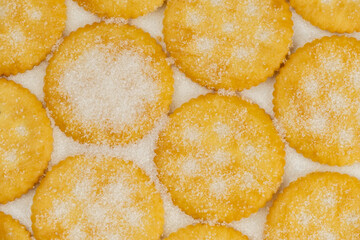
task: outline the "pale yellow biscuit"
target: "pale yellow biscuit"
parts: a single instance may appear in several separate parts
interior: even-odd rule
[[[174,82],[171,69],[161,48],[149,34],[129,25],[107,24],[103,22],[89,25],[70,34],[59,47],[50,61],[46,72],[44,89],[45,95],[45,101],[56,123],[65,134],[82,143],[106,144],[113,145],[125,144],[139,140],[151,130],[159,119],[169,111],[173,89]]]
[[[0,203],[5,203],[19,197],[33,187],[45,170],[51,157],[53,139],[51,126],[45,110],[40,102],[30,91],[11,81],[4,79],[0,79]]]
[[[284,171],[284,146],[269,116],[256,105],[248,102],[236,96],[224,96],[216,94],[209,94],[191,100],[183,105],[170,115],[170,122],[160,134],[154,161],[157,166],[159,179],[168,189],[174,203],[188,214],[198,219],[230,222],[246,217],[255,212],[267,202],[277,190],[281,182]]]
[[[163,33],[167,49],[178,67],[195,82],[212,89],[242,90],[257,85],[273,75],[284,61],[290,47],[293,33],[291,15],[288,3],[284,0],[169,0],[165,12]]]
[[[333,36],[313,41],[296,51],[281,70],[276,79],[274,98],[274,109],[275,115],[285,132],[286,138],[290,145],[305,156],[315,161],[331,165],[345,165],[360,161],[360,58],[360,42],[353,38]]]
[[[357,179],[344,174],[325,172],[323,173],[317,172],[312,173],[293,182],[280,194],[274,202],[267,217],[267,221],[265,229],[265,240],[277,240],[281,239],[294,240],[302,239],[313,240],[352,240],[359,239],[360,235],[360,181]]]
[[[359,16],[360,10],[360,0],[290,0],[290,3],[299,14],[305,19],[309,21],[316,26],[331,32],[350,33],[356,31],[360,31],[360,20]]]
[[[164,221],[164,212],[162,200],[154,185],[146,174],[131,162],[126,162],[120,159],[106,157],[74,156],[66,159],[49,171],[38,187],[35,194],[32,207],[32,229],[37,240],[60,239],[68,240],[117,239],[158,240],[162,234]]]
[[[151,12],[155,10],[159,7],[163,5],[164,0],[74,0],[77,2],[87,10],[92,12],[102,17],[116,17],[128,19],[131,18],[136,18]]]
[[[248,240],[248,238],[238,231],[228,227],[222,226],[212,226],[205,224],[198,224],[196,225],[192,225],[181,229],[174,233],[170,234],[168,238],[165,238],[165,240]]]
[[[0,239],[3,240],[29,240],[31,239],[30,234],[23,225],[21,225],[18,221],[14,219],[9,215],[3,214],[5,213],[0,212]]]
[[[62,35],[63,30],[65,29],[66,13],[66,9],[65,0],[0,0],[0,76],[3,75],[7,76],[23,72],[26,70],[31,69],[45,59],[46,55],[50,52],[52,47]]]

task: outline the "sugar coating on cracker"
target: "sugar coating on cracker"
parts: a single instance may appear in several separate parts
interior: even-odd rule
[[[248,216],[264,204],[278,188],[283,171],[284,161],[283,145],[268,116],[257,107],[236,96],[224,96],[216,94],[209,94],[191,100],[183,105],[170,115],[170,122],[161,133],[157,144],[156,155],[154,160],[158,168],[160,181],[167,187],[175,204],[188,214],[198,219],[230,222]],[[266,167],[272,165],[271,169]]]
[[[32,210],[33,231],[37,239],[46,239],[50,236],[71,240],[91,238],[96,239],[100,238],[113,239],[158,239],[162,232],[164,212],[160,196],[151,180],[138,168],[131,163],[115,158],[84,156],[76,156],[68,158],[52,169],[41,183],[35,195]]]
[[[332,165],[344,165],[351,164],[360,160],[360,122],[357,117],[360,90],[356,85],[358,66],[360,62],[358,55],[360,48],[360,42],[352,38],[332,36],[309,43],[295,52],[277,77],[274,96],[275,114],[286,133],[286,138],[295,149],[315,161]]]
[[[47,117],[46,112],[40,101],[26,89],[12,81],[0,78],[0,141],[0,169],[2,169],[0,177],[0,186],[2,190],[0,193],[0,203],[5,203],[19,197],[33,187],[45,170],[49,161],[52,150],[53,137],[49,119]]]
[[[50,52],[53,46],[61,36],[65,27],[66,11],[65,0],[27,1],[16,0],[12,1],[0,0],[0,26],[2,30],[0,34],[0,57],[2,60],[0,63],[0,75],[8,76],[12,74],[22,73],[27,70],[31,69],[45,59],[46,55]]]
[[[333,240],[346,239],[356,239],[360,233],[358,229],[360,225],[360,209],[357,203],[359,199],[360,184],[359,180],[353,177],[343,174],[327,172],[315,172],[299,179],[292,183],[278,196],[270,210],[265,229],[265,240],[288,238],[305,239],[329,239]]]
[[[253,0],[231,1],[215,1],[201,0],[191,1],[172,0],[167,3],[164,21],[164,36],[167,49],[178,67],[190,78],[196,82],[211,89],[243,90],[264,81],[277,70],[287,54],[291,44],[292,26],[291,15],[287,2],[280,0],[269,0],[263,1]]]
[[[164,240],[177,240],[188,239],[209,240],[247,240],[248,238],[240,232],[233,229],[229,227],[216,225],[200,224],[195,225],[190,225],[184,228],[179,229],[177,232],[170,234],[171,235]]]
[[[87,10],[92,12],[96,14],[101,17],[114,18],[121,18],[125,19],[134,18],[145,15],[155,10],[163,5],[164,0],[145,0],[147,1],[139,0],[100,0],[102,1],[96,0],[75,0],[76,2]]]
[[[331,32],[344,33],[350,33],[359,31],[360,27],[360,21],[358,15],[360,11],[359,0],[302,0],[290,0],[290,4],[296,11],[299,14],[306,20],[312,22],[310,23],[320,28]]]
[[[118,145],[136,142],[148,133],[169,109],[173,88],[173,82],[172,71],[161,48],[150,35],[137,28],[128,25],[108,24],[102,22],[87,26],[76,31],[66,38],[50,62],[45,79],[45,100],[57,125],[69,136],[82,143]]]
[[[29,240],[31,239],[30,234],[23,225],[21,225],[18,220],[13,219],[10,215],[5,214],[2,212],[0,212],[0,235],[2,239],[6,240],[19,239],[25,240]]]

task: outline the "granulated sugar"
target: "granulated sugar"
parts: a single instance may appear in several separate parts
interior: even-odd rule
[[[197,221],[184,213],[177,207],[173,205],[171,199],[165,189],[159,182],[156,176],[156,168],[153,161],[158,133],[163,127],[167,120],[166,115],[151,133],[136,143],[123,147],[115,147],[87,145],[82,145],[65,136],[56,126],[54,130],[54,150],[49,168],[53,166],[68,156],[85,153],[92,154],[116,156],[124,159],[133,161],[147,173],[160,191],[164,202],[165,214],[165,224],[164,235],[166,236],[179,229]],[[286,145],[286,162],[284,180],[281,189],[299,177],[315,171],[335,171],[349,174],[360,178],[360,164],[343,167],[332,167],[314,162],[305,158],[290,147]],[[211,91],[193,82],[189,79],[174,66],[175,90],[171,111],[193,98]],[[271,203],[249,217],[240,221],[229,224],[248,236],[250,240],[261,240],[268,207]],[[21,84],[32,92],[42,101],[44,94],[42,90],[47,62],[44,62],[32,70],[9,78]],[[33,190],[12,202],[0,206],[0,211],[10,214],[31,230],[30,212],[34,190]],[[272,94],[273,90],[274,78],[270,78],[268,81],[239,94],[258,104],[269,114],[273,116]],[[312,26],[293,11],[294,30],[295,32],[293,50],[316,38],[331,34]],[[66,35],[80,27],[100,20],[99,18],[81,8],[74,1],[66,0],[68,18],[64,35]],[[161,32],[164,7],[146,16],[131,20],[130,23],[142,28],[162,43],[163,37]],[[75,189],[79,198],[86,198],[92,183],[84,179]],[[226,182],[219,181],[211,186],[214,193],[226,193]],[[186,161],[183,166],[183,170],[192,174],[197,171],[197,165],[192,161]],[[198,44],[199,50],[205,51],[213,46],[212,42],[207,39],[199,39]],[[129,213],[126,218],[129,223],[137,224],[143,213],[133,214]],[[70,233],[73,239],[82,239],[83,231],[75,226]],[[111,186],[111,195],[125,192],[121,183]],[[340,137],[345,144],[351,137],[351,129],[345,129]],[[184,134],[190,140],[196,141],[198,135],[192,130]],[[343,217],[347,222],[356,222],[359,216],[349,214]],[[226,127],[219,125],[216,129],[218,134],[226,136]],[[223,26],[224,31],[230,32],[237,27],[230,23]],[[226,154],[219,152],[214,155],[217,161],[224,161]],[[244,181],[251,187],[254,181],[251,175],[247,174]],[[319,236],[333,239],[329,232],[318,232]],[[255,6],[248,6],[248,14],[257,14]],[[318,129],[323,127],[324,121],[319,119],[314,122]],[[212,5],[217,6],[222,4],[223,0],[211,0]],[[309,92],[316,92],[316,86],[306,86]],[[305,225],[309,216],[300,216]],[[65,212],[66,208],[58,208],[58,214]],[[354,81],[358,81],[358,73],[354,73],[353,77]],[[96,215],[101,216],[101,209],[97,207]],[[264,39],[269,37],[267,33],[258,37]],[[0,8],[0,18],[6,10]],[[241,50],[239,56],[245,56],[245,51]],[[19,129],[19,134],[25,134],[24,129]],[[39,17],[35,11],[32,16],[37,19]],[[325,201],[332,203],[331,195]],[[119,237],[108,235],[108,239]],[[248,154],[253,154],[250,146]],[[360,36],[359,34],[351,34],[350,36]],[[335,103],[340,100],[334,97]],[[14,36],[19,36],[15,31]],[[135,209],[132,213],[137,213]]]

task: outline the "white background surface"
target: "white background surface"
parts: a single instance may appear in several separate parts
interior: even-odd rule
[[[157,182],[155,165],[152,160],[154,156],[154,149],[158,131],[161,129],[161,123],[153,132],[137,143],[126,147],[117,147],[112,149],[108,147],[81,145],[66,137],[58,128],[54,126],[54,150],[49,168],[68,156],[83,153],[104,153],[120,157],[124,159],[133,161],[140,167],[145,170],[156,183],[162,193],[165,210],[165,223],[164,236],[196,221],[182,212],[173,205],[170,198],[162,186]],[[282,188],[299,177],[314,171],[335,171],[350,174],[360,179],[360,164],[344,167],[332,167],[313,162],[305,158],[290,147],[286,145],[286,160],[285,173]],[[192,98],[210,91],[186,78],[177,68],[173,66],[175,82],[175,93],[173,97],[172,110]],[[314,39],[329,35],[330,33],[319,29],[304,20],[292,10],[293,14],[294,28],[293,46],[292,53],[297,48]],[[17,82],[29,89],[43,102],[44,94],[42,88],[47,62],[45,61],[32,70],[7,78]],[[30,221],[32,199],[35,191],[31,190],[20,198],[12,202],[0,206],[0,211],[10,214],[21,222],[31,231],[31,219]],[[263,229],[270,201],[267,206],[248,218],[240,221],[229,224],[239,230],[253,240],[262,240]],[[273,117],[272,104],[272,97],[274,78],[269,78],[266,82],[237,94],[245,96],[261,106]],[[84,10],[71,0],[66,0],[68,18],[64,37],[81,26],[102,20]],[[164,7],[151,14],[129,21],[129,23],[138,26],[151,34],[164,48],[164,43],[161,42],[162,36],[162,23]],[[360,32],[348,35],[360,38]]]

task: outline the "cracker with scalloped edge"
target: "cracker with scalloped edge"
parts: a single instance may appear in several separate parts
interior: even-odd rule
[[[162,234],[164,222],[164,212],[162,199],[156,189],[154,184],[146,174],[132,163],[116,158],[79,155],[67,158],[54,167],[45,176],[36,190],[32,207],[32,229],[37,240],[58,239],[121,239],[154,240],[158,240]]]
[[[0,78],[0,190],[0,205],[11,201],[25,193],[34,186],[46,169],[51,158],[53,140],[51,124],[46,112],[41,103],[29,90],[24,88],[15,82]]]
[[[211,89],[243,90],[259,84],[274,74],[285,60],[292,42],[293,33],[291,15],[288,3],[284,0],[169,0],[165,12],[163,33],[167,49],[178,67],[192,80]]]
[[[46,104],[55,122],[65,134],[82,143],[117,145],[122,145],[135,142],[150,132],[161,117],[168,113],[173,92],[173,74],[162,48],[148,33],[129,25],[109,24],[103,22],[85,26],[70,34],[63,42],[50,60],[45,77],[44,91]]]
[[[66,9],[65,0],[4,0],[0,0],[0,76],[3,75],[7,76],[23,72],[27,70],[31,69],[45,59],[47,54],[49,54],[52,48],[60,38],[65,27],[66,15]]]
[[[284,171],[285,159],[284,145],[269,116],[255,104],[250,103],[237,96],[226,96],[215,94],[209,94],[191,100],[183,105],[170,115],[170,121],[166,128],[161,132],[157,144],[156,155],[154,161],[157,166],[159,179],[167,188],[175,204],[192,217],[205,220],[216,220],[220,222],[231,222],[248,216],[264,206],[277,190],[281,182]]]
[[[360,41],[353,38],[333,36],[316,40],[297,50],[289,59],[276,78],[274,97],[274,109],[275,115],[285,132],[286,139],[296,150],[312,160],[325,164],[334,165],[347,165],[360,161],[360,57]]]
[[[291,183],[282,193],[278,195],[271,208],[267,217],[267,222],[265,228],[265,240],[289,239],[307,239],[312,240],[329,239],[333,240],[352,239],[359,239],[360,233],[360,207],[359,203],[360,199],[360,181],[354,177],[345,174],[326,172],[314,172]]]

